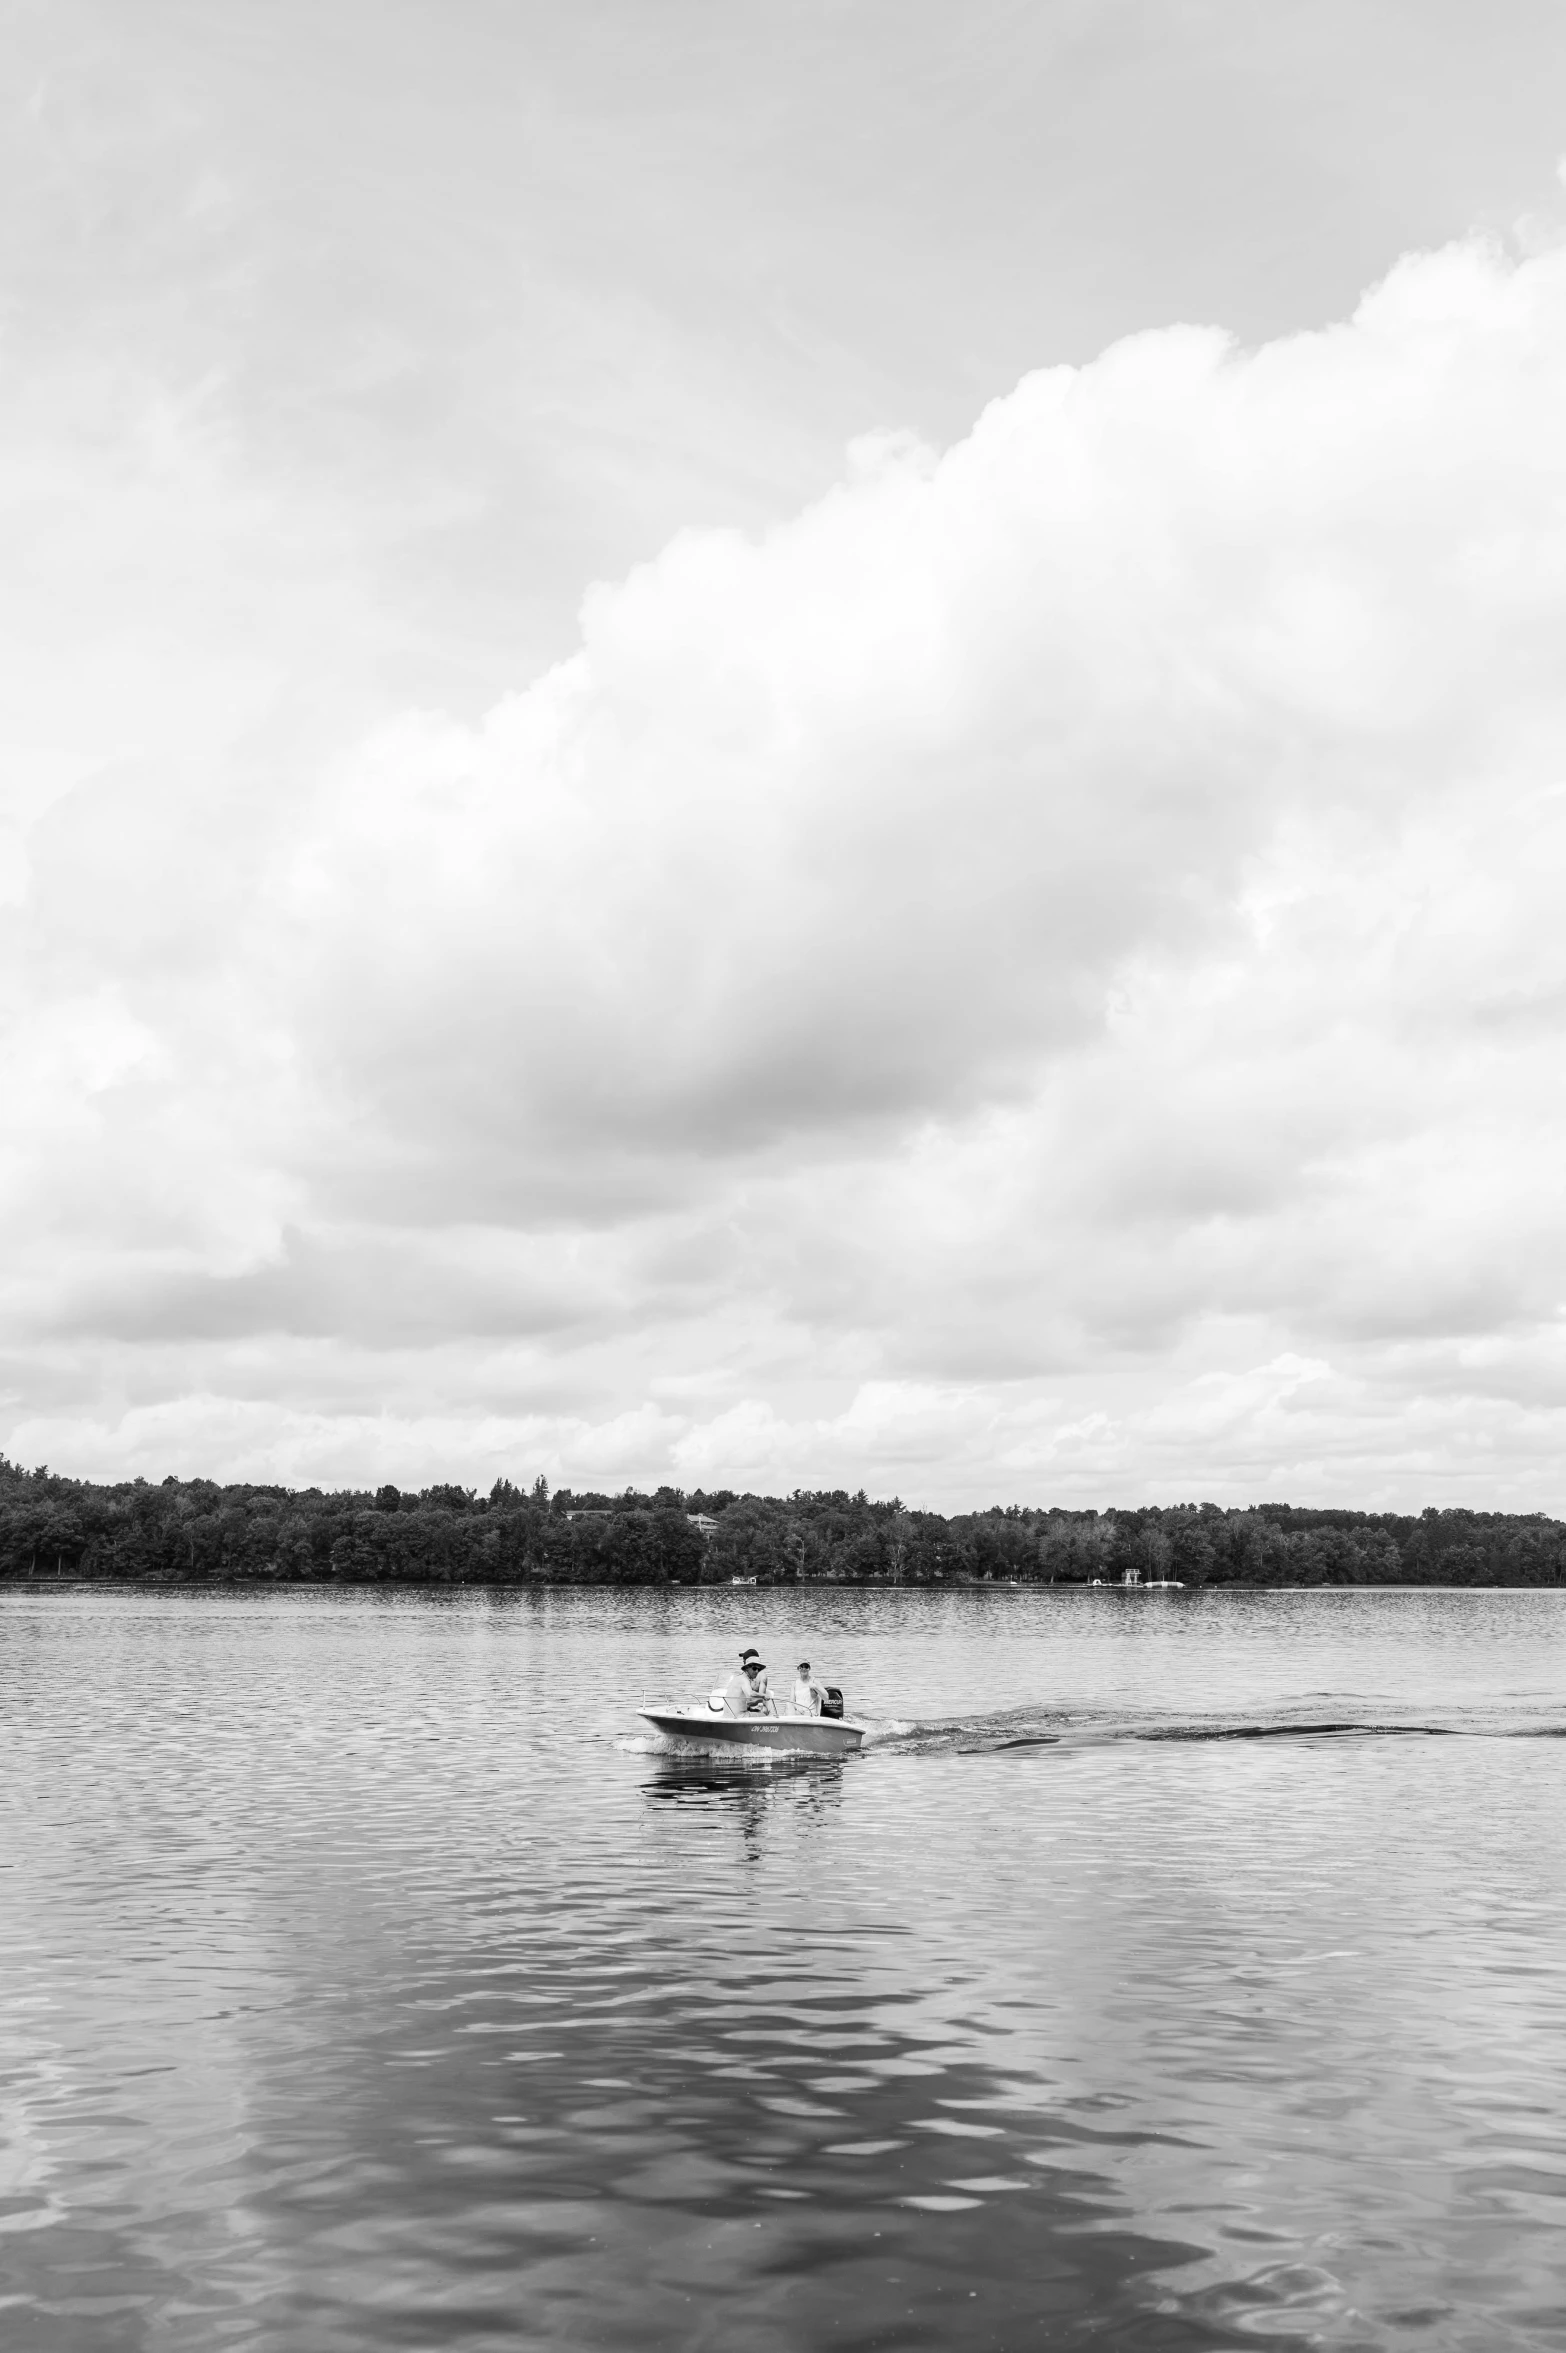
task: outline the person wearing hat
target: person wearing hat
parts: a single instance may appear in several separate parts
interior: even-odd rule
[[[742,1652],[739,1670],[728,1679],[723,1688],[725,1710],[736,1715],[744,1715],[764,1705],[767,1695],[766,1672],[764,1663],[752,1647]]]
[[[797,1715],[815,1716],[820,1714],[822,1702],[821,1692],[811,1679],[810,1661],[800,1661],[797,1667],[797,1678],[792,1697],[793,1712]]]

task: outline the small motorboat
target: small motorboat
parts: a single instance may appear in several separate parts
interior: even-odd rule
[[[861,1747],[867,1727],[846,1717],[841,1689],[825,1686],[821,1714],[808,1715],[779,1708],[774,1700],[740,1717],[726,1707],[721,1690],[713,1692],[705,1702],[687,1705],[651,1704],[639,1709],[640,1718],[668,1738],[707,1747],[721,1745],[833,1756],[854,1753]]]

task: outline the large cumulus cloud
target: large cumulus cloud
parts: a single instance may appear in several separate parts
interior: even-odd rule
[[[1210,330],[1167,329],[1026,380],[942,456],[894,434],[865,441],[832,495],[762,539],[694,532],[584,604],[580,651],[473,724],[406,711],[324,755],[118,789],[110,858],[85,800],[38,821],[10,970],[14,1126],[6,1163],[16,1429],[58,1455],[198,1454],[348,1472],[406,1453],[486,1471],[519,1451],[578,1476],[894,1477],[910,1493],[1130,1490],[1495,1491],[1557,1504],[1565,1270],[1559,1200],[1566,792],[1566,257],[1511,260],[1480,244],[1403,262],[1344,325],[1244,353]]]

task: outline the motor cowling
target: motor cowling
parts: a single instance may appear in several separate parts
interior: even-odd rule
[[[821,1686],[821,1714],[823,1718],[841,1719],[845,1712],[844,1694],[840,1687],[830,1686]]]

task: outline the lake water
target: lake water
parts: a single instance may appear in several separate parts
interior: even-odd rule
[[[1333,2348],[1566,2348],[1566,1738],[1566,1592],[1223,1595],[1020,1591],[950,1593],[0,1594],[0,2342],[8,2353],[181,2349],[1035,2347],[1186,2353],[1271,2340]],[[803,1650],[877,1728],[861,1757],[831,1764],[674,1761],[637,1736],[639,1694],[700,1695],[753,1638],[780,1681]]]

